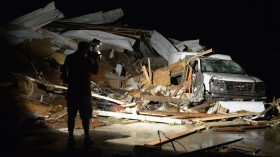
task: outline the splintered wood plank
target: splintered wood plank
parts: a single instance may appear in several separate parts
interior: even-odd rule
[[[183,132],[169,136],[168,139],[166,138],[160,140],[156,140],[148,143],[144,145],[156,146],[161,145],[162,145],[166,143],[170,142],[185,136],[195,133],[198,131],[200,131],[206,129],[206,127],[204,126],[198,126],[200,127],[196,127],[189,130],[187,130]]]
[[[259,114],[260,113],[248,112],[247,113],[231,114],[221,115],[210,117],[201,118],[197,118],[189,119],[194,122],[203,121],[209,121],[213,120],[226,119],[240,117],[255,115]]]
[[[258,125],[254,126],[241,126],[241,128],[246,130],[251,129],[259,129],[271,127],[270,125]]]
[[[47,120],[50,121],[55,121],[61,118],[62,118],[67,115],[67,110],[63,110],[59,112],[57,112],[55,113],[50,116]]]
[[[176,98],[172,98],[164,96],[156,96],[144,95],[143,98],[145,100],[153,101],[164,102],[171,102],[176,104],[181,102],[183,100]]]
[[[156,116],[165,117],[173,115],[174,114],[168,114],[167,112],[165,113],[166,112],[154,111],[146,111],[142,112],[139,112],[139,114],[143,115],[147,115]]]
[[[145,115],[163,116],[169,116],[169,118],[174,118],[178,117],[176,118],[196,117],[207,117],[218,116],[215,114],[200,113],[184,112],[169,112],[153,111],[142,111],[144,112],[139,112],[140,114]]]
[[[93,111],[95,115],[103,116],[107,116],[111,117],[110,116],[119,118],[136,119],[144,121],[148,121],[159,122],[171,124],[181,124],[179,125],[183,124],[183,121],[179,119],[172,119],[164,117],[165,118],[161,117],[147,116],[142,115],[128,114],[115,112],[103,111],[95,110]]]
[[[201,113],[193,113],[189,112],[187,113],[181,112],[179,113],[175,113],[174,116],[170,116],[169,118],[189,118],[194,117],[198,118],[205,117],[210,117],[217,116],[217,114],[213,114]]]
[[[238,127],[230,127],[226,128],[218,128],[213,131],[220,132],[244,132],[246,131],[242,128]]]
[[[215,129],[215,131],[220,132],[245,132],[245,130],[252,129],[261,129],[270,127],[270,125],[258,125],[256,126],[245,126],[227,127],[219,128]]]
[[[171,76],[177,74],[181,73],[184,69],[185,65],[186,67],[186,63],[183,59],[182,61],[180,61],[176,63],[170,65],[166,67],[161,68],[156,70],[154,74],[154,77],[156,77],[155,75],[159,73],[157,72],[170,72],[170,74]]]
[[[151,67],[150,58],[148,58],[148,64],[149,76],[150,80],[149,81],[151,85],[152,83],[152,74]]]
[[[150,78],[146,68],[145,66],[142,66],[142,70],[145,77],[148,83],[151,84]]]
[[[231,121],[217,122],[205,122],[204,125],[210,127],[224,127],[239,126],[245,126],[249,124],[245,121],[243,120],[233,120],[235,121]]]
[[[153,77],[161,79],[164,79],[159,76],[155,76],[158,74],[160,74],[160,72],[165,72],[170,71],[170,75],[173,76],[175,76],[181,74],[185,68],[187,62],[191,62],[190,63],[194,61],[198,58],[203,56],[204,55],[205,55],[212,52],[212,49],[208,49],[210,50],[207,50],[196,55],[190,58],[186,58],[173,64],[167,66],[156,70]]]
[[[218,144],[212,144],[211,146],[207,147],[192,151],[187,151],[189,152],[184,155],[188,156],[188,155],[192,156],[193,153],[198,152],[204,151],[205,153],[208,149],[209,150],[216,148],[220,148],[219,147],[227,145],[238,142],[239,141],[243,140],[243,138],[238,138],[240,139],[237,139],[230,141]]]
[[[121,105],[126,105],[126,103],[115,99],[100,95],[92,92],[91,95],[93,97],[94,97],[98,98],[103,99],[114,102]]]
[[[39,115],[44,117],[47,116],[48,116],[50,109],[50,105],[44,104],[37,101],[25,99],[22,99],[20,102],[20,104],[23,108],[25,111],[39,114]]]

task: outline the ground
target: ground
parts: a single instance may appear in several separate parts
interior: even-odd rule
[[[151,149],[138,147],[150,142],[174,135],[195,127],[195,126],[187,124],[183,125],[174,125],[158,123],[144,122],[140,122],[124,124],[113,124],[92,128],[90,133],[94,140],[93,146],[89,149],[84,149],[83,144],[83,129],[75,129],[75,135],[77,139],[77,145],[73,151],[69,151],[66,144],[67,138],[67,127],[62,127],[50,128],[38,123],[29,122],[29,126],[26,121],[24,126],[12,126],[8,128],[2,128],[2,149],[11,156],[25,155],[31,157],[36,156],[50,156],[54,157],[59,156],[92,156],[113,157],[122,156],[127,157],[150,156],[196,156],[198,153],[201,156],[231,156],[232,154],[228,151],[225,153],[219,152],[219,154],[211,152],[213,149],[201,152],[196,152],[197,150],[236,140],[240,140],[237,144],[241,144],[255,148],[260,150],[255,154],[257,155],[277,157],[276,153],[280,147],[280,135],[279,128],[270,128],[254,130],[249,130],[245,132],[229,133],[214,132],[212,129],[206,130],[178,139],[172,143],[165,144],[161,147]],[[240,156],[249,156],[254,154],[248,154],[250,155],[235,151],[233,154]],[[189,152],[194,151],[194,153]]]
[[[31,157],[35,156],[45,157],[50,156],[54,157],[61,156],[89,156],[112,157],[122,156],[126,157],[161,156],[198,156],[233,156],[252,156],[252,152],[232,152],[226,149],[222,149],[218,155],[214,146],[237,140],[234,144],[242,144],[255,149],[256,156],[266,156],[277,157],[280,146],[280,139],[279,122],[273,126],[261,129],[257,129],[247,130],[243,132],[217,132],[210,128],[178,139],[175,141],[164,144],[160,147],[146,148],[140,147],[153,141],[171,137],[198,126],[191,124],[185,124],[181,125],[149,122],[144,121],[140,122],[103,117],[96,117],[92,119],[94,124],[91,127],[90,133],[94,140],[92,147],[89,149],[84,149],[83,144],[83,132],[81,125],[78,121],[75,131],[75,135],[77,139],[77,145],[73,151],[67,151],[67,125],[60,123],[62,125],[46,125],[44,118],[34,119],[34,115],[27,114],[20,108],[16,107],[17,101],[7,93],[1,93],[0,100],[1,107],[0,114],[0,136],[1,152],[10,156],[27,156]],[[199,152],[202,148],[205,151]],[[212,149],[205,149],[210,147]]]

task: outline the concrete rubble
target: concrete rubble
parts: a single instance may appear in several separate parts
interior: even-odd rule
[[[207,49],[199,44],[199,40],[181,41],[165,37],[155,30],[148,30],[129,28],[124,25],[115,25],[116,21],[124,15],[120,8],[111,11],[94,13],[70,19],[65,19],[62,13],[56,9],[53,2],[43,8],[18,18],[3,26],[1,31],[2,40],[13,47],[2,47],[2,55],[7,58],[1,65],[5,73],[1,73],[1,91],[5,91],[10,94],[15,95],[17,101],[20,106],[9,106],[13,108],[25,108],[25,112],[18,123],[30,118],[42,121],[49,127],[66,127],[67,109],[64,94],[67,88],[60,78],[59,68],[64,62],[65,56],[76,51],[78,41],[90,41],[95,38],[104,43],[100,49],[103,58],[99,61],[99,73],[92,79],[92,97],[94,104],[94,117],[115,117],[119,119],[128,119],[132,122],[147,121],[180,125],[189,124],[195,127],[179,134],[175,134],[170,138],[151,142],[141,146],[137,145],[136,149],[151,149],[187,135],[206,129],[214,129],[218,132],[229,131],[234,132],[273,126],[279,123],[279,108],[280,98],[270,103],[258,101],[203,101],[198,104],[193,103],[191,85],[190,64],[197,58],[206,56],[214,51],[211,49]],[[171,54],[182,52],[186,47],[188,52],[199,52],[199,54],[190,58],[174,61]],[[101,119],[92,121],[91,127],[109,125]],[[227,146],[231,149],[242,149],[236,145],[230,144],[235,142],[228,141],[219,146]],[[182,80],[175,85],[172,78],[182,73]],[[255,153],[259,150],[251,148],[246,149]],[[81,128],[81,123],[77,122],[76,128]]]

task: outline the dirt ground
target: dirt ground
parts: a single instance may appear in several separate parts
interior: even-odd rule
[[[9,156],[50,157],[74,157],[78,156],[115,157],[135,157],[166,156],[253,156],[262,156],[279,157],[278,151],[280,148],[280,126],[276,126],[262,129],[257,129],[247,130],[243,132],[216,132],[212,129],[208,129],[185,136],[174,141],[165,144],[160,147],[147,148],[139,147],[150,142],[171,137],[198,126],[190,124],[177,125],[151,122],[140,122],[101,117],[93,118],[93,124],[91,127],[90,133],[94,140],[93,144],[90,149],[84,149],[83,144],[83,131],[80,122],[77,122],[76,128],[74,133],[77,139],[77,143],[75,148],[72,152],[67,150],[67,126],[65,122],[60,125],[46,125],[43,119],[34,119],[30,118],[19,108],[12,107],[12,104],[16,103],[14,99],[9,98],[2,94],[0,101],[2,107],[0,111],[0,136],[1,152]],[[225,143],[237,140],[234,144],[242,145],[253,151],[232,151],[225,147],[214,147],[221,146]]]
[[[150,142],[168,137],[190,129],[196,126],[186,124],[184,125],[173,125],[160,123],[142,122],[123,124],[113,124],[91,128],[91,134],[94,139],[94,143],[90,149],[83,149],[83,129],[75,129],[75,135],[77,139],[77,143],[75,149],[68,152],[66,143],[67,139],[67,127],[47,127],[41,124],[31,122],[23,125],[13,125],[6,129],[2,124],[1,131],[1,144],[3,152],[7,153],[11,156],[25,155],[30,157],[35,156],[53,156],[92,156],[113,157],[122,156],[127,157],[150,156],[198,156],[229,156],[267,156],[276,157],[280,155],[276,154],[280,147],[280,132],[278,128],[270,128],[253,130],[249,130],[245,132],[231,133],[227,133],[215,132],[211,129],[195,133],[178,139],[172,142],[165,144],[161,147],[153,148],[146,148],[138,147]],[[209,147],[232,141],[241,140],[234,143],[256,149],[255,152],[249,152],[236,151],[229,153],[226,149],[217,153],[216,149],[210,149],[206,151],[199,152],[198,150]]]

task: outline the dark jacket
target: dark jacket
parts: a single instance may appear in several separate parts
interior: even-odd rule
[[[97,74],[98,72],[98,67],[97,60],[95,59],[84,57],[82,52],[77,51],[67,56],[64,63],[63,68],[66,68],[67,81],[65,82],[68,84],[68,88],[67,97],[74,98],[83,98],[91,96],[91,91],[90,87],[91,81],[91,75],[93,74]]]

